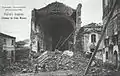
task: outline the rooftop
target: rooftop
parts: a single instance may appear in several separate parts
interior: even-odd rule
[[[16,37],[11,36],[0,32],[0,36],[3,36],[4,37],[16,39]]]
[[[69,15],[67,16],[71,16],[73,13],[73,12],[77,11],[76,10],[62,3],[56,1],[56,2],[51,3],[44,7],[39,9],[33,9],[38,11],[37,12],[40,14],[44,14],[55,13],[63,13]]]

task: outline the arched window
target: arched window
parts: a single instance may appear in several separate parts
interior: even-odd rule
[[[118,66],[118,55],[116,50],[115,49],[113,59],[115,64],[115,68],[119,67]]]
[[[106,52],[106,59],[108,59],[108,52]]]
[[[91,42],[96,42],[96,36],[97,35],[93,34],[91,36]]]

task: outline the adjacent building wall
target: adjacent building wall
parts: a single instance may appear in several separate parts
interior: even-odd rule
[[[84,31],[80,33],[83,33],[83,40],[84,42],[82,46],[84,47],[83,50],[85,52],[89,52],[90,53],[94,52],[96,45],[97,47],[97,44],[101,36],[102,29],[102,25],[96,24],[97,23],[93,23],[83,26]],[[96,55],[97,58],[102,59],[102,51],[103,45],[103,41],[102,41],[98,49],[98,51]],[[95,38],[95,42],[92,41],[93,38],[91,38],[93,34],[94,36],[95,34],[94,40]],[[90,50],[94,49],[93,51]]]
[[[119,67],[120,59],[120,53],[119,49],[120,51],[119,45],[120,47],[120,1],[118,0],[103,0],[103,25],[105,26],[106,23],[108,18],[109,14],[112,10],[113,8],[113,13],[110,17],[110,20],[108,24],[108,26],[105,33],[104,40],[104,49],[103,47],[104,51],[103,52],[104,55],[103,59],[104,57],[104,62],[108,62],[114,64],[116,67],[117,68]],[[115,8],[112,7],[115,6]],[[116,5],[115,3],[116,1]]]
[[[0,40],[2,41],[0,43],[2,43],[0,46],[1,47],[1,50],[0,50],[2,54],[4,64],[6,62],[7,63],[7,65],[9,65],[15,61],[15,41],[16,41],[16,38],[5,34],[6,34],[0,33]],[[4,58],[6,58],[4,59]],[[4,61],[6,61],[4,62]],[[6,59],[6,60],[5,60]]]

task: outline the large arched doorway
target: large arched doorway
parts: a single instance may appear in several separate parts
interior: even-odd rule
[[[69,49],[68,45],[68,41],[67,40],[61,48],[58,47],[60,47],[61,45],[68,36],[74,31],[74,27],[75,25],[74,21],[70,20],[69,17],[64,16],[60,15],[50,15],[48,16],[47,16],[43,19],[40,20],[40,24],[41,23],[44,30],[44,37],[46,38],[45,42],[48,43],[46,42],[50,40],[47,40],[51,38],[52,39],[51,42],[52,46],[52,50],[53,50],[60,48],[58,49],[61,50],[68,50]]]
[[[110,44],[109,49],[109,59],[110,57],[109,61],[112,62],[113,58],[113,46],[114,45]]]
[[[106,61],[108,58],[108,51],[106,51]]]
[[[39,26],[39,24],[42,28],[42,32],[44,33],[44,37],[43,39],[44,43],[43,43],[45,46],[46,47],[45,50],[50,50],[55,51],[53,50],[57,49],[61,51],[67,50],[69,49],[69,45],[68,43],[69,41],[74,42],[74,37],[73,37],[76,30],[76,26],[75,26],[77,21],[76,20],[76,10],[71,8],[67,6],[62,3],[57,2],[53,2],[55,3],[52,3],[43,8],[39,9],[34,9],[33,14],[33,18],[32,18],[34,23]]]
[[[115,66],[116,70],[118,66],[118,55],[116,50],[115,49],[113,59]]]

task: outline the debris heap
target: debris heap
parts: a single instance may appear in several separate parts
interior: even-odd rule
[[[78,53],[74,53],[72,56],[72,52],[70,56],[69,54],[71,53],[64,53],[67,51],[62,52],[58,51],[53,52],[47,51],[45,52],[41,55],[35,60],[35,65],[38,66],[40,72],[41,71],[48,72],[60,70],[73,70],[78,73],[78,72],[83,74],[84,71],[86,66],[87,66],[88,60],[87,58],[86,60],[86,58],[81,55],[83,54]]]

